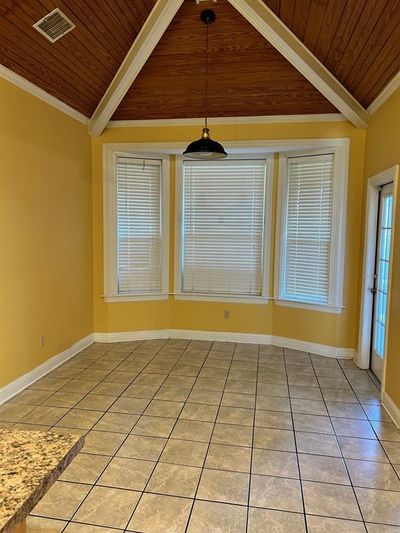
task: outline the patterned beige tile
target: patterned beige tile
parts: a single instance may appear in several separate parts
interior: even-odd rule
[[[92,455],[93,454],[79,453],[60,477],[60,480],[81,483],[94,484],[110,460],[110,456]]]
[[[201,478],[197,494],[197,498],[199,499],[247,505],[249,485],[249,475],[243,473],[204,469]]]
[[[242,426],[227,424],[220,424],[216,423],[214,429],[211,441],[218,444],[230,444],[234,445],[251,447],[253,438],[253,428],[248,426]]]
[[[25,415],[34,410],[34,405],[22,405],[18,404],[8,403],[0,406],[0,422],[17,422],[23,419]],[[42,423],[37,421],[31,422],[29,419],[25,422],[32,423]]]
[[[368,461],[353,460],[347,459],[346,462],[350,477],[353,485],[359,487],[371,488],[389,490],[400,491],[400,481],[394,469],[390,464]]]
[[[190,392],[190,389],[171,387],[167,387],[163,386],[165,387],[161,387],[155,396],[155,399],[162,400],[168,400],[180,402],[185,402]]]
[[[329,417],[306,414],[293,413],[294,427],[296,431],[300,431],[317,433],[326,434],[335,434]]]
[[[345,531],[347,533],[365,533],[366,531],[365,527],[362,522],[331,518],[307,515],[307,524],[309,533],[336,533],[341,531]]]
[[[193,403],[186,403],[185,406],[179,416],[180,419],[195,420],[209,422],[214,422],[217,416],[218,406],[214,405],[210,405]]]
[[[28,516],[26,522],[26,529],[27,533],[61,533],[64,529],[67,524],[67,522],[59,520]]]
[[[360,488],[355,488],[356,495],[360,506],[363,517],[366,522],[374,522],[396,526],[400,526],[400,492]]]
[[[149,402],[147,399],[139,398],[134,398],[126,397],[122,396],[116,400],[114,404],[110,408],[110,412],[116,412],[130,414],[136,414],[141,415],[146,408]]]
[[[37,424],[52,425],[56,423],[68,412],[67,408],[54,407],[46,406],[38,406],[29,412],[21,421],[25,423]]]
[[[144,412],[144,415],[148,416],[165,417],[178,418],[184,404],[182,402],[178,402],[165,400],[152,400]]]
[[[306,513],[310,514],[321,515],[328,517],[349,519],[352,520],[361,520],[360,512],[352,488],[347,486],[305,481],[303,483],[303,490]]]
[[[128,527],[128,531],[142,531],[148,533],[184,533],[189,516],[192,504],[192,500],[184,498],[162,495],[150,494],[144,493],[133,515]]]
[[[256,409],[255,426],[277,429],[284,429],[289,430],[293,429],[292,417],[290,413],[279,412],[275,411],[260,410]]]
[[[79,509],[74,516],[74,521],[113,528],[119,528],[124,529],[127,525],[130,518],[140,498],[140,492],[111,488],[99,487],[95,486],[92,490]]]
[[[97,482],[97,485],[100,485],[125,489],[137,490],[139,491],[143,490],[153,470],[156,463],[154,462],[135,459],[130,459],[114,457],[109,464]]]
[[[85,438],[85,442],[83,450],[86,453],[98,454],[103,455],[114,455],[126,437],[126,435],[122,434],[108,432],[98,431],[90,431]]]
[[[70,522],[65,529],[65,533],[117,533],[121,531],[114,528],[104,528],[100,526],[97,526],[85,524],[81,524],[74,522]]]
[[[376,436],[369,421],[365,420],[360,420],[344,418],[340,418],[336,417],[331,419],[336,433],[338,436],[357,437],[367,438],[372,439],[376,438]]]
[[[348,437],[338,437],[338,441],[340,445],[343,455],[347,459],[356,459],[383,462],[388,462],[387,456],[384,450],[378,440],[358,438]]]
[[[121,413],[107,412],[101,417],[94,427],[94,430],[115,432],[128,433],[132,430],[135,424],[139,420],[139,415],[134,415]]]
[[[83,393],[76,393],[72,392],[70,393],[61,391],[55,393],[43,402],[43,405],[53,406],[54,407],[60,407],[71,408],[75,406],[82,398],[84,396]]]
[[[314,433],[300,432],[296,431],[296,437],[297,449],[299,453],[303,453],[321,455],[325,455],[334,457],[338,457],[342,456],[336,436]]]
[[[261,409],[265,410],[274,411],[290,412],[290,403],[289,399],[285,397],[269,396],[258,396],[256,404],[257,409]]]
[[[256,475],[252,475],[251,479],[250,498],[250,505],[256,507],[263,507],[280,510],[296,512],[303,512],[303,507],[300,481],[293,479],[288,479],[276,477]]]
[[[254,449],[253,453],[252,470],[252,474],[257,474],[275,476],[294,478],[299,478],[298,468],[296,455],[295,453],[260,449]]]
[[[208,443],[174,439],[170,439],[167,444],[160,458],[160,462],[201,467],[204,463],[208,447]]]
[[[180,419],[177,422],[171,435],[172,438],[205,442],[209,442],[213,428],[213,424],[209,422],[201,422],[197,421],[185,420]]]
[[[32,406],[39,405],[45,402],[48,398],[52,397],[53,393],[52,391],[47,391],[26,389],[22,392],[16,396],[12,398],[9,402],[9,404],[23,404]]]
[[[104,395],[91,393],[86,396],[75,406],[79,409],[87,409],[92,410],[105,411],[110,408],[117,398],[116,396]]]
[[[86,485],[59,481],[54,484],[32,512],[33,515],[50,518],[56,518],[64,520],[69,520],[88,493],[91,487]]]
[[[254,447],[259,448],[284,451],[295,451],[294,431],[274,429],[260,427],[256,427],[254,435]]]
[[[166,418],[146,416],[142,416],[138,421],[134,427],[132,433],[137,435],[141,435],[168,438],[175,424],[176,420],[173,418]]]
[[[371,423],[377,435],[380,440],[385,441],[400,442],[400,430],[398,430],[392,422],[388,422],[372,421]]]
[[[381,442],[382,445],[389,458],[392,463],[400,463],[400,443],[396,442]]]
[[[190,497],[190,498],[194,497],[201,472],[200,468],[172,464],[158,463],[154,471],[146,488],[146,492],[152,492],[177,496]]]
[[[188,396],[187,401],[195,403],[207,404],[212,405],[219,405],[221,401],[222,395],[222,391],[210,391],[192,390]]]
[[[135,435],[129,435],[124,443],[118,451],[116,455],[122,457],[140,459],[152,461],[156,461],[158,460],[168,439]]]
[[[257,508],[250,508],[249,511],[248,526],[247,533],[264,533],[268,532],[279,533],[306,533],[303,515],[295,513],[273,510]]]
[[[211,444],[207,453],[205,465],[206,468],[211,468],[221,470],[228,470],[242,472],[250,472],[251,448],[248,448],[240,446],[235,446],[220,444]]]
[[[81,409],[73,408],[64,416],[57,422],[56,426],[67,427],[82,429],[91,429],[101,417],[103,413],[98,411],[92,411]]]
[[[342,458],[315,455],[299,454],[298,456],[300,471],[300,476],[302,480],[315,481],[337,484],[350,485],[350,480],[348,476],[345,464]]]

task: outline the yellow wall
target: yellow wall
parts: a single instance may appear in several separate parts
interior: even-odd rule
[[[336,314],[283,307],[272,304],[251,304],[178,301],[171,297],[168,301],[146,302],[104,303],[102,296],[103,292],[102,149],[103,143],[144,142],[187,142],[199,136],[199,127],[178,127],[109,129],[99,138],[94,138],[92,142],[94,254],[94,329],[99,332],[146,330],[165,328],[271,334],[340,347],[356,347],[358,325],[360,240],[364,167],[365,130],[358,130],[346,122],[225,126],[214,126],[212,130],[213,137],[219,140],[240,140],[348,137],[351,141],[346,248],[345,309],[342,314]],[[174,247],[174,171],[171,180],[171,249],[170,253],[171,291],[173,287],[172,280]],[[230,309],[231,318],[227,320],[222,317],[225,309]]]
[[[93,331],[92,306],[91,185],[90,142],[86,126],[4,80],[0,79],[0,272],[0,337],[1,341],[0,364],[0,387],[19,377]],[[45,346],[40,346],[40,335],[46,335]]]
[[[366,152],[366,174],[367,178],[396,164],[400,164],[400,90],[398,90],[372,115],[367,133]],[[400,271],[399,267],[400,263],[400,187],[397,192],[397,207],[395,221],[395,231],[393,245],[393,261],[391,295],[391,300],[389,314],[387,358],[386,383],[386,390],[400,409]]]

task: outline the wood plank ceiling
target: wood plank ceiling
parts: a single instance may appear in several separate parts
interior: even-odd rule
[[[204,116],[204,26],[199,20],[199,13],[208,6],[216,10],[217,20],[210,28],[210,87],[209,116],[230,116],[335,112],[335,108],[267,42],[258,33],[226,0],[198,5],[192,0],[186,0],[115,113],[113,119],[179,118]],[[153,6],[154,0],[0,0],[0,63],[89,117],[96,107]],[[367,107],[400,69],[400,0],[265,0],[267,4],[363,105]],[[76,24],[76,28],[53,45],[32,28],[32,24],[57,6]]]
[[[155,0],[25,0],[0,0],[0,63],[61,100],[88,117],[91,116],[155,3]],[[76,25],[75,29],[64,36],[53,44],[31,26],[56,7],[59,7]]]
[[[251,116],[261,115],[323,113],[336,112],[335,107],[282,56],[266,41],[260,33],[235,10],[227,0],[219,0],[211,6],[216,14],[216,19],[209,29],[209,88],[208,108],[209,116]],[[186,0],[182,6],[137,78],[114,114],[113,119],[127,119],[199,117],[204,116],[205,26],[200,19],[200,14],[208,4],[202,3],[198,6],[194,1]]]

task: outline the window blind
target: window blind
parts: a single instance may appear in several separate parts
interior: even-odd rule
[[[182,291],[203,294],[248,295],[261,296],[262,289],[263,242],[266,160],[226,160],[213,162],[184,161],[184,170],[182,231],[183,245],[182,270]]]
[[[287,299],[318,303],[328,303],[329,295],[331,243],[333,208],[334,162],[333,154],[319,155],[288,158],[287,179],[287,195],[283,261],[282,297]]]
[[[117,157],[117,266],[118,294],[153,293],[161,293],[161,170],[162,166],[160,160],[140,159],[124,157]]]

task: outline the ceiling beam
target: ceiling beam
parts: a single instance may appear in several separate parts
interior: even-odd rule
[[[183,0],[157,0],[145,23],[136,38],[92,116],[89,123],[89,133],[95,136],[101,134],[114,112],[143,67],[183,2]]]
[[[253,26],[273,46],[351,122],[358,128],[367,128],[369,114],[341,83],[337,79],[273,12],[262,0],[228,0]]]

